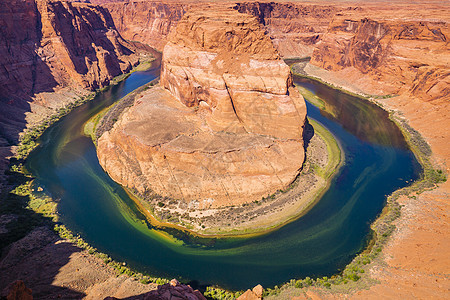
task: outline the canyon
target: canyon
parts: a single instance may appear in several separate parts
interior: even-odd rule
[[[0,114],[2,169],[7,168],[11,146],[17,142],[19,134],[28,124],[35,124],[79,96],[86,95],[92,89],[108,85],[113,77],[130,70],[149,50],[134,40],[162,50],[169,39],[170,29],[178,24],[182,17],[190,8],[211,5],[232,7],[241,12],[252,14],[267,32],[282,57],[311,57],[311,61],[301,70],[306,74],[347,90],[368,96],[418,131],[430,145],[435,165],[448,174],[450,161],[449,134],[449,30],[448,5],[439,1],[411,4],[399,1],[364,4],[353,2],[324,2],[319,5],[307,3],[251,2],[224,2],[212,4],[175,1],[162,2],[142,1],[124,3],[113,1],[90,1],[99,5],[43,1],[15,1],[1,7],[0,65],[2,114]],[[447,255],[449,246],[448,214],[450,185],[448,181],[425,193],[401,198],[402,214],[396,223],[397,228],[383,252],[382,259],[371,267],[368,276],[380,281],[366,290],[351,291],[350,294],[329,293],[326,289],[310,288],[302,290],[295,295],[300,298],[337,298],[346,297],[375,299],[382,297],[405,298],[441,298],[448,293],[449,262]],[[43,242],[33,247],[32,235],[15,245],[24,254],[31,247],[37,264],[50,265],[47,253],[70,257],[60,262],[61,272],[55,283],[48,279],[48,285],[56,284],[50,292],[56,295],[65,291],[56,289],[65,285],[77,291],[89,293],[91,297],[106,296],[127,297],[145,292],[155,287],[144,287],[139,283],[122,277],[115,279],[114,271],[105,267],[100,259],[89,258],[87,251],[75,250],[65,243],[34,232]],[[222,129],[232,113],[211,119],[209,111],[213,105],[199,83],[189,87],[169,69],[187,69],[186,65],[173,59],[167,66],[165,84],[173,94],[187,95],[183,105],[178,104],[177,109],[189,115],[198,106],[198,113],[205,113],[205,120]],[[79,268],[92,276],[84,282],[82,274],[74,275]],[[24,265],[18,275],[32,277]],[[5,259],[2,264],[12,270],[14,264],[8,265]],[[14,253],[10,251],[7,258],[14,261]],[[27,26],[14,26],[20,21]],[[177,45],[173,43],[168,48],[176,49]],[[169,99],[168,92],[159,91]],[[149,97],[156,91],[147,91]]]
[[[320,40],[320,36],[327,31],[329,20],[340,10],[350,8],[326,4],[315,5],[311,4],[284,3],[274,2],[240,2],[236,3],[223,1],[212,5],[216,7],[231,7],[242,13],[247,13],[255,16],[268,34],[279,53],[284,57],[300,57],[311,56],[315,44]],[[162,51],[167,39],[170,30],[189,9],[200,10],[213,4],[206,2],[178,1],[128,1],[124,2],[95,0],[91,2],[101,4],[110,11],[112,17],[119,31],[126,39],[140,41]]]
[[[153,50],[149,47],[136,42],[129,42],[123,39],[116,29],[110,14],[106,9],[95,5],[46,0],[11,1],[2,5],[0,12],[1,33],[0,38],[0,99],[2,107],[0,118],[0,146],[2,155],[1,164],[2,174],[8,163],[3,156],[11,155],[10,147],[18,142],[20,134],[25,128],[39,124],[51,115],[82,97],[85,97],[94,90],[109,85],[114,77],[128,72],[141,61],[151,59]]]
[[[448,68],[448,58],[446,54],[450,49],[448,45],[448,38],[450,31],[448,24],[441,21],[428,20],[418,21],[411,17],[405,15],[400,22],[397,16],[389,18],[381,12],[364,14],[365,18],[361,18],[361,12],[342,12],[330,22],[328,30],[315,49],[310,64],[338,74],[357,85],[368,94],[379,95],[399,95],[407,93],[426,102],[446,103],[450,98],[450,74]]]
[[[185,14],[171,32],[163,52],[161,72],[161,86],[140,95],[132,107],[121,115],[112,130],[105,132],[98,140],[98,154],[100,163],[113,179],[143,195],[153,194],[179,201],[181,206],[203,209],[238,205],[256,201],[290,185],[297,176],[304,161],[303,130],[306,114],[306,108],[303,98],[293,86],[289,67],[285,64],[260,26],[256,18],[230,9],[219,10],[215,8]]]

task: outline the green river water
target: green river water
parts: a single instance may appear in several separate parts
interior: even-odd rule
[[[345,163],[333,179],[329,189],[320,200],[307,214],[275,231],[258,237],[217,239],[209,240],[205,244],[167,237],[159,231],[151,229],[132,201],[120,186],[111,180],[98,163],[95,147],[91,140],[83,134],[83,125],[90,117],[138,87],[156,78],[158,71],[134,72],[129,78],[99,94],[94,100],[76,109],[47,130],[40,139],[40,145],[29,157],[26,168],[37,178],[36,184],[44,188],[44,192],[59,200],[58,209],[62,222],[92,245],[119,261],[124,261],[130,266],[154,276],[176,278],[196,284],[216,284],[229,289],[246,289],[259,283],[268,288],[295,278],[332,275],[342,270],[367,243],[371,223],[381,211],[388,195],[395,190],[409,184],[419,176],[420,168],[399,130],[388,118],[387,113],[369,102],[358,99],[313,81],[297,78],[295,82],[323,99],[326,107],[321,111],[308,103],[308,116],[318,121],[334,134],[339,141],[345,154]]]

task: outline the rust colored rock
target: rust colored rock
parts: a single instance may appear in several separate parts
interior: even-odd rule
[[[232,7],[240,12],[253,15],[269,34],[275,47],[285,57],[302,57],[311,56],[315,44],[320,41],[321,35],[326,32],[329,23],[335,13],[342,9],[338,7],[329,5],[319,5],[271,2],[243,2],[235,3],[230,1],[229,3],[214,3],[214,7]],[[211,4],[205,3],[197,3],[193,1],[173,1],[169,2],[137,1],[94,0],[90,2],[100,4],[109,10],[116,26],[121,35],[128,40],[133,40],[148,44],[162,51],[167,40],[170,29],[176,25],[187,10],[194,9],[199,12]]]
[[[177,29],[170,34],[170,42],[164,47],[161,85],[167,89],[158,88],[143,93],[130,109],[122,115],[111,131],[104,133],[98,141],[98,154],[100,163],[114,180],[143,194],[154,193],[177,200],[192,208],[215,208],[255,201],[289,185],[298,174],[304,160],[303,131],[307,108],[303,99],[293,86],[289,68],[280,58],[269,38],[260,27],[256,18],[233,10],[206,9],[200,12],[187,13],[178,24]]]
[[[233,7],[240,12],[254,15],[267,31],[272,41],[277,49],[283,57],[304,57],[311,56],[315,45],[320,41],[322,34],[326,32],[330,21],[336,13],[342,9],[335,5],[314,5],[302,3],[259,2],[239,2]]]
[[[7,295],[5,299],[10,300],[32,300],[33,298],[32,294],[32,290],[26,287],[25,283],[21,280],[17,280],[9,285],[2,294]]]
[[[151,291],[139,296],[139,299],[146,300],[178,300],[176,299],[183,300],[207,300],[198,290],[194,290],[188,285],[180,284],[177,280],[178,285],[174,286],[170,283],[158,286],[157,290]]]
[[[409,93],[426,101],[450,99],[450,76],[448,58],[450,47],[447,40],[450,35],[450,27],[447,22],[425,20],[406,17],[393,19],[381,13],[375,11],[371,15],[366,12],[353,12],[336,16],[330,24],[329,30],[322,38],[321,42],[314,51],[311,63],[324,69],[335,72],[345,72],[349,80],[354,82],[370,93],[376,95]],[[380,84],[371,86],[372,81]]]
[[[241,132],[270,135],[275,137],[301,140],[304,117],[306,111],[303,99],[296,90],[292,88],[292,80],[289,68],[280,58],[271,41],[261,28],[256,18],[227,9],[221,10],[216,9],[186,14],[178,24],[176,30],[171,33],[168,44],[164,47],[161,77],[161,84],[186,105],[190,107],[196,107],[202,102],[202,107],[211,112],[206,122],[216,131]]]
[[[136,64],[138,59],[132,50],[133,46],[121,38],[115,29],[113,21],[107,10],[99,6],[77,3],[41,0],[27,0],[25,1],[13,1],[9,5],[3,4],[0,12],[2,33],[0,51],[1,55],[0,63],[2,67],[0,72],[2,97],[15,99],[25,95],[29,97],[38,92],[45,91],[52,91],[58,87],[77,84],[87,88],[95,88],[107,85],[112,78],[130,70],[132,65]],[[21,19],[23,26],[18,26],[14,19]]]
[[[253,288],[252,291],[256,296],[262,298],[263,294],[263,287],[259,284]]]
[[[190,5],[182,2],[161,2],[145,1],[122,3],[114,3],[116,1],[105,1],[113,3],[108,3],[101,5],[109,10],[111,14],[115,24],[118,30],[123,37],[128,40],[138,41],[152,46],[160,51],[162,51],[171,28],[179,21]],[[101,2],[97,0],[96,3]]]
[[[246,292],[237,298],[237,300],[261,300],[262,298],[262,297],[255,294],[252,290],[248,289]]]
[[[130,70],[132,66],[137,63],[138,59],[132,50],[134,46],[122,39],[116,30],[112,19],[108,11],[103,7],[85,4],[42,0],[37,0],[37,7],[41,17],[42,37],[40,42],[44,49],[38,49],[43,53],[50,51],[55,53],[55,59],[50,61],[50,67],[55,69],[55,77],[59,85],[69,85],[75,83],[83,87],[92,89],[108,85],[110,80],[114,77]],[[49,59],[48,54],[43,59]]]
[[[41,113],[49,108],[59,108],[61,104],[53,103],[52,98],[44,96],[40,98],[36,95],[72,88],[80,93],[82,89],[91,90],[108,85],[113,77],[129,71],[139,60],[138,50],[135,45],[124,40],[116,30],[109,12],[103,7],[88,4],[43,0],[14,0],[4,2],[0,7],[0,100],[3,109],[0,118],[3,130],[0,134],[0,145],[4,144],[3,139],[7,140],[6,144],[17,141],[18,133],[26,126],[25,113],[37,111]]]

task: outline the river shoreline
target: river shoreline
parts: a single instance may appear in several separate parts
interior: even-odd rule
[[[177,207],[161,208],[125,187],[123,187],[152,226],[162,230],[169,229],[176,229],[183,235],[190,234],[196,237],[209,238],[219,238],[234,237],[247,238],[262,235],[274,231],[283,226],[298,219],[312,208],[327,189],[334,174],[336,174],[343,163],[344,155],[339,144],[332,134],[316,121],[312,121],[314,129],[311,129],[318,134],[309,138],[306,158],[302,170],[297,177],[285,191],[280,190],[258,201],[240,206],[197,210],[191,212]],[[111,129],[110,119],[118,120],[123,111],[128,107],[132,105],[138,94],[154,86],[153,82],[145,85],[94,116],[85,123],[84,128],[85,135],[90,136],[96,146],[96,141],[104,131],[103,127],[106,122]],[[320,165],[311,166],[311,161],[321,161]],[[308,122],[306,126],[311,126]]]
[[[268,291],[269,296],[265,299],[277,299],[281,297],[306,295],[323,298],[347,297],[356,298],[373,297],[373,295],[393,295],[405,297],[411,297],[410,290],[412,286],[416,295],[429,296],[429,286],[418,278],[429,277],[428,283],[443,280],[442,275],[424,270],[418,259],[413,269],[405,254],[416,253],[419,249],[411,247],[417,242],[435,244],[431,249],[442,248],[433,238],[425,235],[435,226],[425,221],[427,231],[423,232],[423,227],[414,226],[412,220],[423,222],[431,215],[436,215],[436,207],[442,209],[442,200],[432,201],[448,194],[449,185],[446,179],[446,173],[443,169],[442,161],[436,162],[437,155],[432,149],[434,145],[433,141],[428,140],[430,147],[423,136],[424,129],[420,126],[418,131],[409,124],[416,118],[411,109],[406,109],[405,97],[395,98],[400,104],[390,101],[395,95],[368,95],[354,87],[343,84],[338,80],[334,82],[332,72],[318,69],[322,75],[327,74],[324,79],[315,72],[311,74],[303,70],[315,70],[315,67],[303,62],[299,66],[292,68],[294,75],[318,81],[326,85],[375,104],[389,113],[389,117],[400,129],[408,145],[423,168],[422,176],[409,186],[395,191],[387,197],[386,205],[371,226],[373,232],[372,237],[365,248],[341,273],[343,277],[351,272],[355,278],[354,282],[350,281],[343,285],[339,283],[339,275],[325,282],[332,283],[324,285],[324,280],[318,279],[312,282],[304,280],[286,283],[282,288]],[[444,255],[445,251],[440,254],[435,250],[433,256],[433,260]],[[440,288],[436,295],[445,293],[444,289]],[[442,239],[441,233],[432,235]],[[449,218],[444,216],[440,224]],[[429,255],[429,252],[420,252],[424,255]],[[414,238],[416,233],[421,238]],[[399,278],[406,281],[400,283]],[[417,202],[420,198],[424,203]],[[405,248],[403,244],[411,245]],[[434,108],[431,113],[436,114]],[[401,284],[402,290],[397,288]]]
[[[386,213],[383,213],[383,215],[386,215]],[[388,202],[389,204],[389,199]]]

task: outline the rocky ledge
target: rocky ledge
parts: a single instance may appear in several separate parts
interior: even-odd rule
[[[181,208],[216,208],[253,202],[288,186],[298,175],[304,161],[303,132],[306,115],[306,107],[303,98],[293,86],[289,67],[281,60],[270,39],[261,28],[255,17],[229,9],[205,9],[200,12],[188,12],[169,35],[169,41],[163,51],[161,86],[146,91],[137,97],[133,106],[123,112],[111,130],[104,133],[98,140],[98,155],[100,163],[114,180],[145,196],[160,195],[162,207],[168,202],[177,200]]]
[[[200,291],[194,289],[188,285],[181,284],[175,279],[173,279],[168,283],[160,286],[155,290],[133,297],[129,297],[126,299],[133,300],[195,300],[207,300]],[[112,297],[107,297],[103,300],[119,300],[118,298]]]

